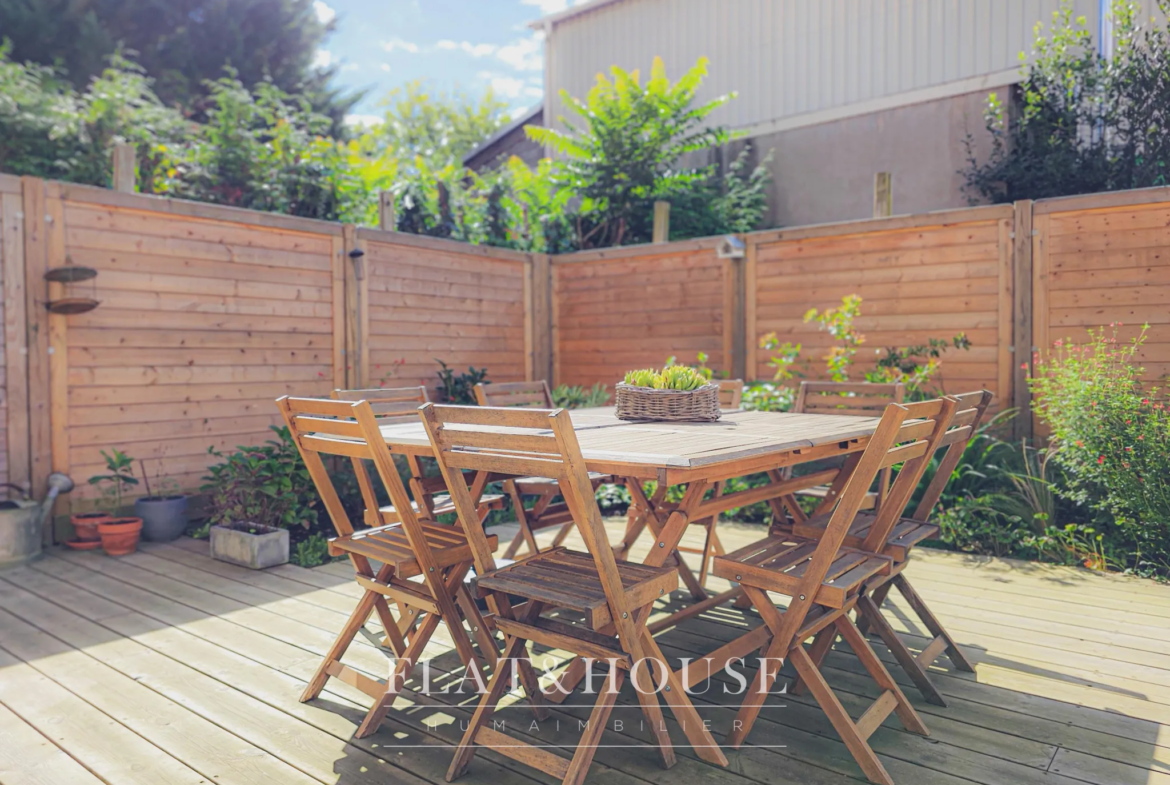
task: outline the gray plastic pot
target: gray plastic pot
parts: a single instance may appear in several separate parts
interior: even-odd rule
[[[183,495],[161,497],[142,497],[135,501],[135,516],[141,518],[143,522],[142,536],[146,540],[154,542],[169,542],[175,540],[185,532],[187,521],[188,497]]]

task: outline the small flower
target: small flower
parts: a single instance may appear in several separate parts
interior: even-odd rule
[[[1021,369],[1026,370],[1028,369],[1028,364],[1028,362],[1021,363]]]
[[[319,371],[318,372],[318,376],[324,378],[325,374],[323,372]]]
[[[1105,460],[1105,456],[1101,455],[1098,459],[1098,465],[1099,465],[1103,464]]]
[[[1082,447],[1084,446],[1083,441],[1079,440],[1076,441],[1076,446],[1078,447]]]
[[[1127,469],[1130,468],[1130,464],[1127,462],[1123,462],[1122,464],[1123,468]]]

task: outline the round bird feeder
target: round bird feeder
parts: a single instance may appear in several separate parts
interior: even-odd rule
[[[92,295],[96,295],[96,284],[90,284],[90,296],[80,296],[70,292],[77,284],[96,279],[97,272],[94,268],[74,265],[68,265],[48,270],[43,276],[49,282],[65,284],[67,291],[67,296],[48,301],[47,306],[51,313],[68,315],[85,313],[94,309],[99,305],[99,301]]]

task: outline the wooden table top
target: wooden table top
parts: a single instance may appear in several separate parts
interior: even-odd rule
[[[880,421],[878,417],[745,411],[728,412],[716,422],[630,422],[617,419],[613,407],[572,410],[571,416],[588,470],[630,477],[661,478],[663,471],[671,485],[697,478],[720,479],[863,449]],[[431,447],[421,422],[401,422],[382,426],[382,434],[394,452],[431,455]]]

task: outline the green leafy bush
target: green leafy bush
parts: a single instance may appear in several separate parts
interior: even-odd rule
[[[112,448],[110,454],[102,449],[101,454],[106,464],[107,474],[91,476],[88,481],[90,485],[99,486],[100,492],[108,507],[108,512],[118,516],[123,506],[123,494],[140,483],[133,473],[133,465],[134,459],[116,448]]]
[[[1036,411],[1041,421],[1050,428],[1055,461],[1066,471],[1064,481],[1056,486],[1056,492],[1100,514],[1097,523],[1108,541],[1120,537],[1129,543],[1127,565],[1142,571],[1170,572],[1170,418],[1163,389],[1146,384],[1136,357],[1146,339],[1147,327],[1129,342],[1118,342],[1119,324],[1111,330],[1090,330],[1089,341],[1080,345],[1058,340],[1051,356],[1040,360],[1030,384],[1037,397]]]
[[[263,445],[238,447],[236,452],[228,455],[209,447],[209,454],[221,459],[220,463],[210,466],[201,489],[207,496],[209,517],[212,524],[252,523],[268,526],[308,531],[317,524],[318,496],[314,484],[286,427],[273,428],[278,438]]]
[[[602,407],[609,404],[611,396],[604,384],[597,383],[591,387],[560,385],[551,391],[553,404],[557,407],[572,409]]]
[[[145,166],[140,178],[149,183],[151,157],[156,146],[185,137],[193,127],[179,112],[162,105],[152,91],[152,83],[138,66],[117,52],[109,58],[109,64],[82,93],[75,90],[63,76],[51,67],[11,62],[9,44],[0,43],[0,170],[11,174],[36,176],[107,187],[112,183],[111,151],[115,143],[134,143]]]
[[[161,194],[207,202],[327,220],[366,221],[376,212],[377,190],[388,185],[394,173],[392,161],[363,154],[360,143],[340,144],[327,136],[330,118],[314,113],[305,99],[290,96],[270,83],[261,83],[250,91],[231,73],[211,84],[206,124],[186,140],[160,148],[162,156],[155,169],[154,191]]]
[[[438,373],[440,384],[438,391],[438,402],[473,406],[478,404],[474,389],[477,384],[488,382],[488,373],[486,368],[477,369],[469,366],[467,373],[458,373],[441,360],[436,360],[442,368]]]
[[[986,113],[986,126],[992,138],[991,154],[983,161],[977,160],[974,138],[967,137],[969,161],[963,173],[972,203],[987,200],[999,202],[1165,185],[1170,174],[1170,135],[1163,117],[1170,102],[1170,34],[1166,20],[1170,4],[1163,0],[1153,3],[1159,13],[1143,15],[1150,20],[1143,28],[1139,3],[1117,0],[1111,4],[1113,52],[1107,57],[1095,46],[1084,16],[1074,17],[1072,1],[1065,0],[1055,14],[1047,37],[1038,23],[1032,60],[1023,81],[1008,100],[992,93]]]

